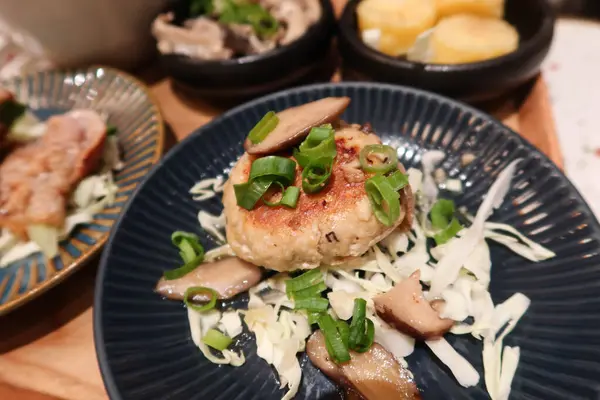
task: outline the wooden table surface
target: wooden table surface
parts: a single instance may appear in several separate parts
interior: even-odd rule
[[[92,311],[94,280],[99,260],[95,260],[47,293],[15,311],[0,318],[0,400],[101,400],[107,397],[99,372],[94,349],[92,326]],[[539,79],[523,102],[516,99],[507,99],[500,104],[488,105],[488,110],[519,132],[549,156],[553,161],[562,166],[562,159],[555,133],[545,83]],[[201,125],[207,122],[221,111],[201,102],[183,100],[174,95],[168,82],[163,79],[152,84],[152,90],[174,135],[171,142],[182,138]]]

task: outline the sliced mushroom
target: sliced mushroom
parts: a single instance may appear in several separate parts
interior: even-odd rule
[[[308,134],[311,128],[336,121],[345,110],[350,102],[350,98],[346,97],[329,97],[299,106],[290,108],[277,113],[279,121],[275,128],[264,140],[257,144],[254,144],[247,138],[243,146],[249,154],[256,155],[262,155],[271,154],[288,148],[302,141]]]
[[[428,301],[424,298],[420,281],[420,271],[418,270],[408,278],[395,285],[393,289],[386,293],[377,296],[373,298],[374,303],[377,314],[385,321],[400,331],[419,339],[426,339],[439,338],[453,326],[454,321],[450,319],[444,319],[440,318],[438,313]],[[439,303],[434,305],[438,307]]]
[[[321,331],[316,331],[309,339],[306,346],[307,353],[312,363],[328,376],[349,391],[359,394],[361,398],[368,400],[393,399],[398,400],[411,400],[420,399],[420,394],[409,372],[398,363],[395,358],[380,345],[376,343],[365,353],[358,353],[351,351],[351,361],[338,365],[331,360],[326,348],[324,336]]]
[[[219,299],[227,299],[247,290],[255,285],[260,281],[262,273],[258,267],[242,260],[236,257],[229,257],[217,261],[202,264],[192,271],[180,278],[172,280],[168,280],[161,278],[157,284],[156,291],[169,299],[182,300],[185,292],[188,288],[199,286],[211,288],[219,294]],[[197,295],[192,298],[193,301],[205,301],[209,299],[204,295]]]

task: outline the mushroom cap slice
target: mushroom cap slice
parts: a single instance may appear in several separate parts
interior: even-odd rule
[[[257,284],[260,280],[262,276],[260,268],[252,264],[235,257],[229,257],[213,262],[200,264],[197,268],[180,278],[171,280],[167,280],[163,277],[158,281],[155,291],[170,299],[179,300],[183,300],[185,292],[188,288],[201,286],[215,290],[218,294],[220,299],[227,299],[247,290]],[[195,295],[190,301],[209,301],[208,297],[204,294]]]
[[[386,322],[400,331],[419,339],[429,339],[441,337],[445,333],[454,325],[454,321],[450,319],[442,319],[432,304],[424,298],[420,281],[420,271],[418,270],[408,278],[398,283],[388,292],[377,296],[373,298],[374,303],[377,314]],[[437,309],[440,304],[434,304]]]
[[[309,103],[300,106],[289,108],[278,113],[279,122],[272,132],[267,135],[265,139],[255,145],[247,138],[244,143],[244,147],[248,154],[255,155],[263,155],[272,154],[288,148],[301,142],[310,132],[311,128],[336,121],[345,110],[350,102],[350,98],[346,97],[329,97]]]
[[[312,363],[330,378],[343,386],[351,392],[353,391],[360,395],[360,398],[368,400],[392,399],[399,400],[413,400],[420,399],[420,394],[408,370],[401,366],[392,355],[381,346],[375,342],[368,351],[364,353],[351,352],[351,361],[338,365],[331,360],[326,348],[324,336],[320,330],[314,333],[309,339],[306,346],[307,353]]]

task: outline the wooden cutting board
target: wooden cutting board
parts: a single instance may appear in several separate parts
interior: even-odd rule
[[[101,400],[107,398],[97,364],[94,348],[92,328],[92,311],[94,280],[98,263],[95,259],[87,267],[76,273],[59,286],[10,314],[0,318],[0,400]],[[517,131],[562,167],[562,158],[556,135],[546,85],[541,77],[524,93],[517,93],[493,104],[485,105],[485,109]],[[172,142],[182,139],[192,131],[207,122],[222,111],[200,101],[181,100],[172,92],[168,81],[162,79],[152,85],[152,90],[173,133]],[[337,9],[341,8],[344,0],[334,0]]]

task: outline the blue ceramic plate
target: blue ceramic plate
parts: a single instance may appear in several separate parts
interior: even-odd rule
[[[256,353],[255,341],[248,335],[241,342],[247,361],[243,367],[216,366],[208,362],[192,343],[185,310],[181,303],[164,300],[152,291],[163,271],[178,265],[178,251],[170,245],[170,232],[180,229],[199,233],[204,245],[210,248],[216,244],[206,235],[201,233],[195,216],[201,208],[217,214],[222,208],[218,198],[196,204],[187,192],[195,181],[226,172],[242,152],[242,142],[250,128],[269,110],[280,110],[327,96],[349,96],[353,101],[343,117],[347,121],[361,123],[370,122],[386,142],[398,147],[401,160],[407,167],[418,166],[425,149],[443,149],[448,155],[443,169],[463,182],[468,191],[456,200],[473,212],[500,170],[517,157],[523,158],[506,202],[494,215],[494,220],[510,224],[557,253],[557,258],[534,264],[491,244],[493,263],[491,292],[495,303],[503,301],[515,292],[523,292],[533,300],[530,309],[507,340],[507,345],[521,347],[521,361],[514,381],[511,399],[597,399],[599,395],[600,345],[600,227],[581,197],[556,166],[532,146],[506,127],[479,111],[439,96],[398,86],[360,83],[301,87],[262,98],[232,110],[196,132],[170,152],[150,174],[132,199],[111,237],[102,259],[96,290],[94,327],[97,353],[108,392],[113,400],[280,399],[284,393],[275,379],[275,373]],[[489,399],[484,384],[468,389],[460,387],[446,369],[421,344],[407,360],[425,399]],[[340,399],[339,391],[302,355],[303,380],[297,399]],[[470,337],[448,335],[448,341],[482,373],[482,343]],[[460,168],[459,155],[472,151],[478,158],[466,168]]]
[[[115,175],[115,181],[119,188],[115,204],[96,215],[93,223],[82,225],[74,231],[70,238],[60,244],[59,255],[51,260],[45,259],[40,252],[0,269],[0,315],[30,300],[61,281],[81,266],[100,249],[107,239],[110,230],[128,199],[138,184],[162,154],[164,135],[162,118],[156,104],[151,98],[148,90],[142,83],[122,72],[110,68],[99,67],[86,70],[68,72],[52,71],[39,73],[0,83],[4,87],[15,93],[18,100],[28,105],[42,121],[52,115],[63,113],[74,108],[90,108],[107,114],[109,123],[117,127],[124,168]]]

